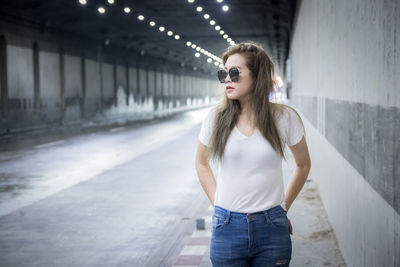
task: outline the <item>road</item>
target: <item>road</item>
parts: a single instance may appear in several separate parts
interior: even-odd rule
[[[139,126],[123,126],[79,135],[56,137],[26,138],[20,142],[4,142],[0,154],[0,258],[1,266],[148,266],[171,265],[185,235],[193,230],[196,213],[207,201],[199,183],[194,168],[194,158],[201,121],[208,109],[204,109],[176,115],[173,119],[144,123]]]

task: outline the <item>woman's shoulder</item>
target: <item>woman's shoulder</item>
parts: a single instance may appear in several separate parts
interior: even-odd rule
[[[288,119],[288,117],[292,117],[296,115],[300,117],[297,111],[292,107],[288,105],[284,104],[276,103],[272,103],[272,104],[274,111],[278,118],[284,118]]]
[[[206,113],[203,119],[203,123],[206,122],[209,124],[212,124],[212,122],[214,119],[217,112],[217,110],[218,106],[216,105],[212,105],[214,106],[209,107],[209,109]]]

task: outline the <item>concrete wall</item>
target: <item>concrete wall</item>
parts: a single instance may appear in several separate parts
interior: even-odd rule
[[[74,123],[83,123],[91,120],[106,121],[110,118],[114,119],[119,116],[134,119],[140,113],[172,108],[177,107],[177,102],[185,95],[185,101],[179,105],[186,105],[186,98],[195,96],[184,90],[179,91],[179,78],[184,74],[187,80],[208,80],[213,89],[207,90],[198,88],[196,98],[216,97],[219,91],[217,80],[213,76],[201,72],[183,68],[173,63],[149,56],[141,56],[133,51],[121,51],[117,49],[109,48],[87,41],[81,44],[71,43],[76,42],[77,38],[67,38],[63,35],[44,33],[28,28],[0,21],[0,38],[1,45],[0,76],[1,108],[0,133],[21,131],[30,129]]]
[[[290,58],[288,64],[292,76],[288,76],[290,103],[299,110],[312,127],[307,138],[312,159],[311,175],[315,178],[331,223],[335,231],[339,244],[348,266],[400,266],[400,77],[400,2],[395,0],[381,1],[363,0],[347,1],[343,0],[335,1],[304,0],[299,2],[291,44]]]
[[[60,120],[61,112],[60,81],[60,67],[59,54],[50,52],[40,51],[39,54],[39,71],[40,87],[41,109],[41,113],[42,119],[51,123],[57,122]]]

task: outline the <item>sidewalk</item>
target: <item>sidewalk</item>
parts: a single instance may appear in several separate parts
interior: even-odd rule
[[[306,266],[313,267],[330,266],[341,267],[345,267],[346,265],[337,244],[336,238],[325,211],[322,203],[315,183],[310,173],[309,178],[291,207],[288,213],[288,217],[291,221],[293,227],[292,244],[292,259],[290,265],[292,267],[302,267]],[[179,256],[172,267],[212,267],[209,257],[209,247],[211,236],[211,218],[213,210],[211,205],[206,205],[202,213],[196,218],[204,218],[206,222],[206,230],[195,230],[181,251]],[[284,175],[286,178],[293,168],[292,161],[288,163],[283,163]]]

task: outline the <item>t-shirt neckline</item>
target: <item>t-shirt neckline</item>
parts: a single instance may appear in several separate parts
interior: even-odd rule
[[[240,131],[236,125],[235,126],[235,130],[242,136],[246,138],[250,138],[254,136],[255,136],[258,131],[258,129],[255,129],[255,130],[252,135],[248,136],[244,134]]]

